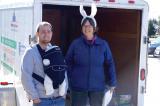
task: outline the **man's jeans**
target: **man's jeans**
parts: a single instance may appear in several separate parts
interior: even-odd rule
[[[63,98],[54,99],[46,98],[40,98],[41,102],[37,104],[33,104],[33,106],[65,106],[65,99]]]
[[[71,97],[72,101],[71,102],[72,106],[89,106],[87,105],[92,106],[102,106],[102,103],[104,95],[104,91],[96,92],[83,92],[71,91]]]

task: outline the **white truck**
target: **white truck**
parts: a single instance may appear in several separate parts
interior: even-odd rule
[[[23,54],[25,49],[30,46],[31,38],[35,36],[35,29],[37,24],[42,21],[46,21],[50,22],[53,26],[53,35],[52,43],[55,43],[60,46],[65,54],[69,46],[73,39],[80,35],[81,29],[80,23],[82,18],[79,12],[79,5],[83,4],[88,14],[90,14],[90,6],[92,2],[95,2],[98,8],[97,14],[95,17],[97,21],[99,29],[98,33],[100,36],[108,41],[113,54],[116,65],[118,84],[115,93],[111,102],[109,106],[144,106],[144,95],[146,88],[147,62],[147,47],[148,13],[148,5],[145,1],[141,0],[22,0],[13,0],[11,3],[11,0],[7,3],[0,2],[0,69],[0,89],[4,88],[3,89],[0,93],[2,93],[1,97],[7,95],[6,91],[4,89],[8,89],[7,83],[5,82],[13,83],[12,88],[16,89],[15,90],[15,99],[16,101],[15,106],[28,106],[32,105],[32,102],[28,102],[23,88],[20,80],[21,74],[20,66],[21,58]],[[8,99],[3,99],[0,103],[1,106],[6,106]]]

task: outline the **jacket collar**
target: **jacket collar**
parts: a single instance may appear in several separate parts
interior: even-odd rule
[[[95,45],[93,44],[98,45],[102,44],[102,42],[101,42],[99,37],[96,35],[94,35],[93,43],[90,45]],[[86,44],[89,44],[87,40],[86,39],[82,33],[81,37]]]

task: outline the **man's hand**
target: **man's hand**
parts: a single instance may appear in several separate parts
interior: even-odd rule
[[[110,93],[113,93],[115,89],[115,87],[110,87]]]
[[[37,99],[33,99],[33,103],[36,104],[40,103],[41,101],[39,98]]]

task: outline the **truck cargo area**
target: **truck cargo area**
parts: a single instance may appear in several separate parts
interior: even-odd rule
[[[114,98],[111,103],[110,106],[116,106],[115,104],[123,105],[128,104],[130,104],[125,106],[136,106],[137,104],[138,87],[139,59],[140,49],[140,45],[141,37],[140,39],[141,31],[141,13],[143,13],[139,10],[120,9],[110,8],[98,8],[97,14],[95,18],[96,18],[98,26],[98,35],[106,40],[109,44],[115,61],[116,67],[118,84],[115,93]],[[47,21],[51,23],[53,26],[53,37],[52,42],[56,43],[56,44],[60,45],[64,53],[65,54],[72,40],[79,36],[81,33],[81,25],[80,25],[82,17],[79,12],[79,7],[75,6],[70,6],[50,5],[44,4],[42,14],[43,12],[42,19],[43,21]],[[90,13],[90,9],[89,7],[85,7],[85,11],[86,10],[89,15]]]

